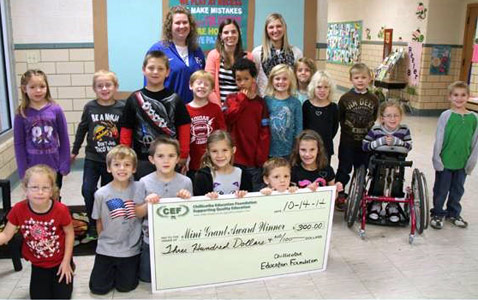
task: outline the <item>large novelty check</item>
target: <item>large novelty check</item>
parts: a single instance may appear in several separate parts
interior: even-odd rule
[[[149,206],[149,227],[152,273],[152,292],[171,289],[227,283],[257,279],[272,276],[314,271],[322,271],[326,268],[332,221],[335,187],[324,187],[315,192],[300,190],[294,194],[276,194],[268,196],[252,193],[243,199],[231,198],[212,200],[198,200],[161,203]]]

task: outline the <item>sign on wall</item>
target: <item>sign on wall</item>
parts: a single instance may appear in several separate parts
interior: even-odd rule
[[[420,64],[423,44],[421,42],[413,41],[408,43],[409,66],[407,72],[409,85],[413,86],[417,86],[419,82],[420,70]]]
[[[359,61],[360,55],[360,47],[362,36],[362,21],[352,21],[350,22],[332,23],[328,23],[327,36],[327,45],[326,56],[327,62],[349,65]]]
[[[241,199],[226,196],[221,199],[169,202],[162,202],[148,207],[153,292],[182,288],[256,280],[274,276],[326,270],[328,253],[330,241],[335,193],[335,187],[324,187],[315,192],[305,189],[293,194],[285,193],[266,196],[259,193],[252,193]]]
[[[243,48],[246,49],[247,31],[248,1],[234,0],[235,1],[217,0],[169,0],[169,7],[180,5],[186,6],[190,10],[196,21],[199,39],[199,44],[203,51],[207,51],[215,48],[215,44],[218,32],[218,28],[222,21],[228,18],[234,19],[239,24],[241,32]]]

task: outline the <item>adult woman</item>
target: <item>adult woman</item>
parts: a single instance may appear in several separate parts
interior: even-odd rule
[[[259,46],[253,49],[252,54],[258,70],[257,84],[259,89],[259,93],[262,97],[264,94],[268,76],[273,67],[279,64],[286,64],[292,67],[297,60],[303,56],[302,51],[298,48],[289,44],[287,33],[287,25],[281,14],[275,13],[271,13],[266,19],[262,45]]]
[[[246,57],[251,60],[253,59],[251,54],[248,52],[244,52],[242,45],[242,39],[239,25],[234,19],[226,19],[220,24],[216,41],[215,49],[211,50],[207,56],[205,70],[212,74],[215,79],[215,88],[209,97],[209,101],[222,105],[225,101],[228,94],[238,92],[238,89],[232,71],[232,67],[236,59]]]
[[[147,51],[159,50],[164,52],[169,58],[170,73],[165,82],[165,86],[178,94],[185,103],[189,102],[193,99],[193,95],[189,87],[189,81],[191,74],[200,69],[204,69],[205,63],[205,58],[203,53],[197,42],[197,36],[196,23],[189,10],[182,6],[175,6],[170,9],[163,23],[162,41],[156,43]]]

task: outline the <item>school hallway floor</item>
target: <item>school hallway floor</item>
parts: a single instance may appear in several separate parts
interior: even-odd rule
[[[463,210],[461,215],[470,223],[467,229],[456,228],[446,222],[443,230],[427,229],[423,235],[415,237],[413,245],[408,244],[409,226],[402,228],[367,225],[365,241],[358,236],[358,223],[350,230],[343,221],[343,213],[335,211],[327,271],[324,272],[262,280],[248,283],[152,294],[150,284],[140,283],[137,289],[129,293],[111,292],[104,296],[97,296],[89,293],[88,283],[95,256],[85,256],[75,257],[77,268],[74,283],[73,298],[123,298],[127,299],[144,298],[159,298],[230,299],[234,298],[275,299],[293,298],[344,299],[356,298],[363,299],[374,298],[378,299],[457,298],[478,298],[478,203],[475,198],[478,193],[478,168],[473,175],[467,178],[464,197],[462,201]],[[427,117],[407,116],[404,122],[410,126],[413,139],[413,149],[408,156],[414,163],[413,168],[419,168],[426,176],[431,200],[434,175],[431,160],[437,117]],[[24,299],[29,297],[30,264],[23,260],[23,271],[15,272],[10,259],[0,259],[0,298]],[[62,191],[64,202],[71,205],[83,205],[80,188],[82,175],[81,171],[75,171],[64,179],[64,187]],[[14,202],[21,200],[22,190],[18,187],[14,190],[12,198]],[[405,176],[408,186],[412,178],[410,167]],[[336,168],[338,162],[334,158],[332,164]]]

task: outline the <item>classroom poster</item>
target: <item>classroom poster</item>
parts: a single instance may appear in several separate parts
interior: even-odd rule
[[[362,21],[351,21],[353,22],[328,23],[327,36],[327,45],[326,56],[327,62],[350,65],[359,61],[360,55],[360,47],[362,36]]]
[[[247,33],[248,1],[236,0],[169,0],[169,7],[180,5],[186,6],[190,10],[196,21],[199,39],[199,44],[203,51],[208,51],[214,49],[220,23],[224,20],[228,18],[236,20],[240,27],[242,38],[243,49],[246,49]]]
[[[430,68],[430,75],[448,75],[451,56],[451,46],[447,45],[435,45],[432,49]]]

